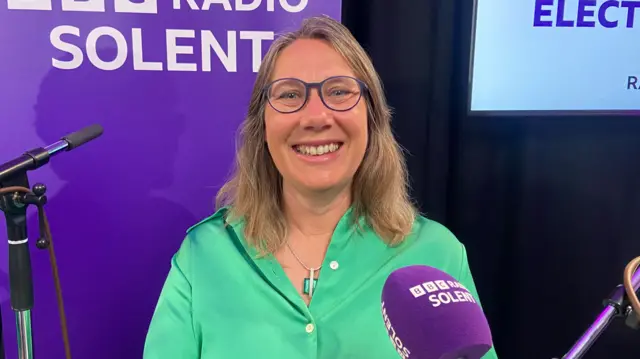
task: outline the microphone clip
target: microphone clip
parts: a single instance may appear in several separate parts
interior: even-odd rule
[[[603,300],[603,305],[606,307],[610,307],[614,309],[613,317],[618,318],[625,318],[625,325],[632,329],[636,330],[640,329],[640,321],[638,317],[634,312],[623,284],[619,284],[612,292],[612,293],[607,299]]]
[[[19,192],[15,192],[13,195],[13,206],[20,207],[31,205],[35,205],[38,209],[39,229],[39,237],[36,243],[36,248],[43,250],[49,248],[50,240],[47,235],[47,229],[46,231],[47,224],[45,221],[44,206],[47,202],[47,196],[45,195],[47,188],[43,183],[36,183],[32,188],[31,193]]]
[[[606,307],[608,306],[614,308],[615,311],[612,317],[619,318],[625,318],[625,325],[630,328],[636,330],[640,329],[640,321],[634,312],[624,287],[625,285],[619,284],[613,291],[609,297],[601,303]]]

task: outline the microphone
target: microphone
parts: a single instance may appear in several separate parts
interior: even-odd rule
[[[22,359],[33,359],[31,320],[31,312],[34,302],[31,261],[27,228],[27,205],[35,205],[38,209],[38,217],[41,236],[36,243],[38,249],[49,249],[60,315],[64,345],[67,359],[71,358],[62,294],[49,225],[43,208],[47,201],[45,184],[37,183],[29,190],[29,180],[27,172],[39,168],[48,163],[51,157],[63,151],[70,151],[100,136],[103,132],[102,126],[95,124],[63,137],[58,141],[48,146],[35,148],[12,160],[0,165],[0,211],[4,212],[7,226],[10,293],[11,307],[15,313],[18,336],[18,356]],[[4,359],[4,347],[2,343],[0,357]],[[2,321],[0,317],[0,333],[2,330]]]
[[[11,176],[28,171],[36,169],[48,163],[50,157],[63,151],[69,151],[78,147],[100,136],[103,132],[102,125],[94,124],[63,137],[58,141],[48,146],[36,148],[26,152],[22,155],[12,160],[0,165],[0,183]]]
[[[422,265],[414,265],[394,270],[387,279],[382,290],[382,314],[389,336],[401,358],[406,359],[480,359],[492,348],[492,338],[488,322],[480,306],[472,295],[463,285],[450,275],[438,269]]]

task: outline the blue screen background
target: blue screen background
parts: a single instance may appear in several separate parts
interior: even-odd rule
[[[627,90],[628,77],[634,75],[639,78],[638,85],[640,89],[640,8],[635,11],[635,26],[627,29],[627,8],[610,8],[606,13],[608,21],[619,20],[618,27],[606,28],[597,22],[598,6],[607,0],[595,1],[599,5],[586,8],[595,10],[595,16],[587,18],[596,21],[595,27],[556,27],[558,0],[553,1],[554,5],[542,7],[551,10],[551,15],[541,19],[553,21],[554,27],[534,27],[535,0],[477,0],[476,10],[477,14],[471,83],[471,111],[567,111],[584,110],[617,111],[640,109],[640,90]],[[578,5],[585,0],[566,0],[564,20],[576,20],[578,16]]]

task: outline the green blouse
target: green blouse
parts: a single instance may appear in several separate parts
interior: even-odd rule
[[[278,262],[271,256],[257,258],[257,251],[248,246],[243,236],[243,222],[225,226],[224,208],[190,228],[180,248],[172,259],[171,267],[149,328],[144,349],[143,359],[262,359],[399,359],[388,336],[381,312],[381,293],[384,282],[392,271],[403,266],[419,264],[433,266],[450,274],[463,284],[479,301],[467,261],[465,248],[450,231],[438,223],[420,216],[416,220],[413,232],[400,246],[388,247],[368,225],[359,230],[350,223],[350,210],[341,219],[334,232],[309,307],[304,303]],[[496,352],[492,349],[483,359],[497,359]]]

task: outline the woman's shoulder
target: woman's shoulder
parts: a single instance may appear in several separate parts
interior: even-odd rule
[[[199,221],[194,224],[186,230],[187,234],[196,234],[200,232],[211,230],[218,228],[224,228],[226,223],[225,218],[228,208],[223,207],[208,216],[203,218]]]
[[[457,278],[466,278],[465,270],[467,257],[465,246],[450,229],[438,221],[419,214],[415,220],[412,233],[407,239],[405,254],[405,259],[412,263],[432,266],[452,275]]]
[[[414,221],[411,235],[406,238],[406,244],[412,254],[418,256],[426,256],[430,259],[437,260],[447,258],[454,261],[458,258],[464,255],[465,249],[462,243],[454,233],[447,227],[438,221],[419,214]]]
[[[227,208],[221,208],[209,216],[204,218],[187,229],[186,234],[178,251],[178,254],[189,259],[192,265],[196,267],[209,266],[213,264],[226,265],[231,265],[233,261],[244,260],[244,252],[250,253],[242,239],[242,227],[243,223],[239,221],[234,222],[230,222],[227,217]]]
[[[454,247],[459,249],[461,243],[453,232],[447,227],[441,223],[433,219],[431,219],[423,215],[417,215],[412,230],[412,237],[419,242],[427,242],[431,244],[437,243],[441,245]]]
[[[233,233],[235,228],[238,224],[228,223],[227,218],[228,208],[224,207],[219,209],[214,213],[204,218],[190,227],[186,231],[186,241],[190,242],[190,246],[210,246],[226,242],[224,239],[231,239]]]

